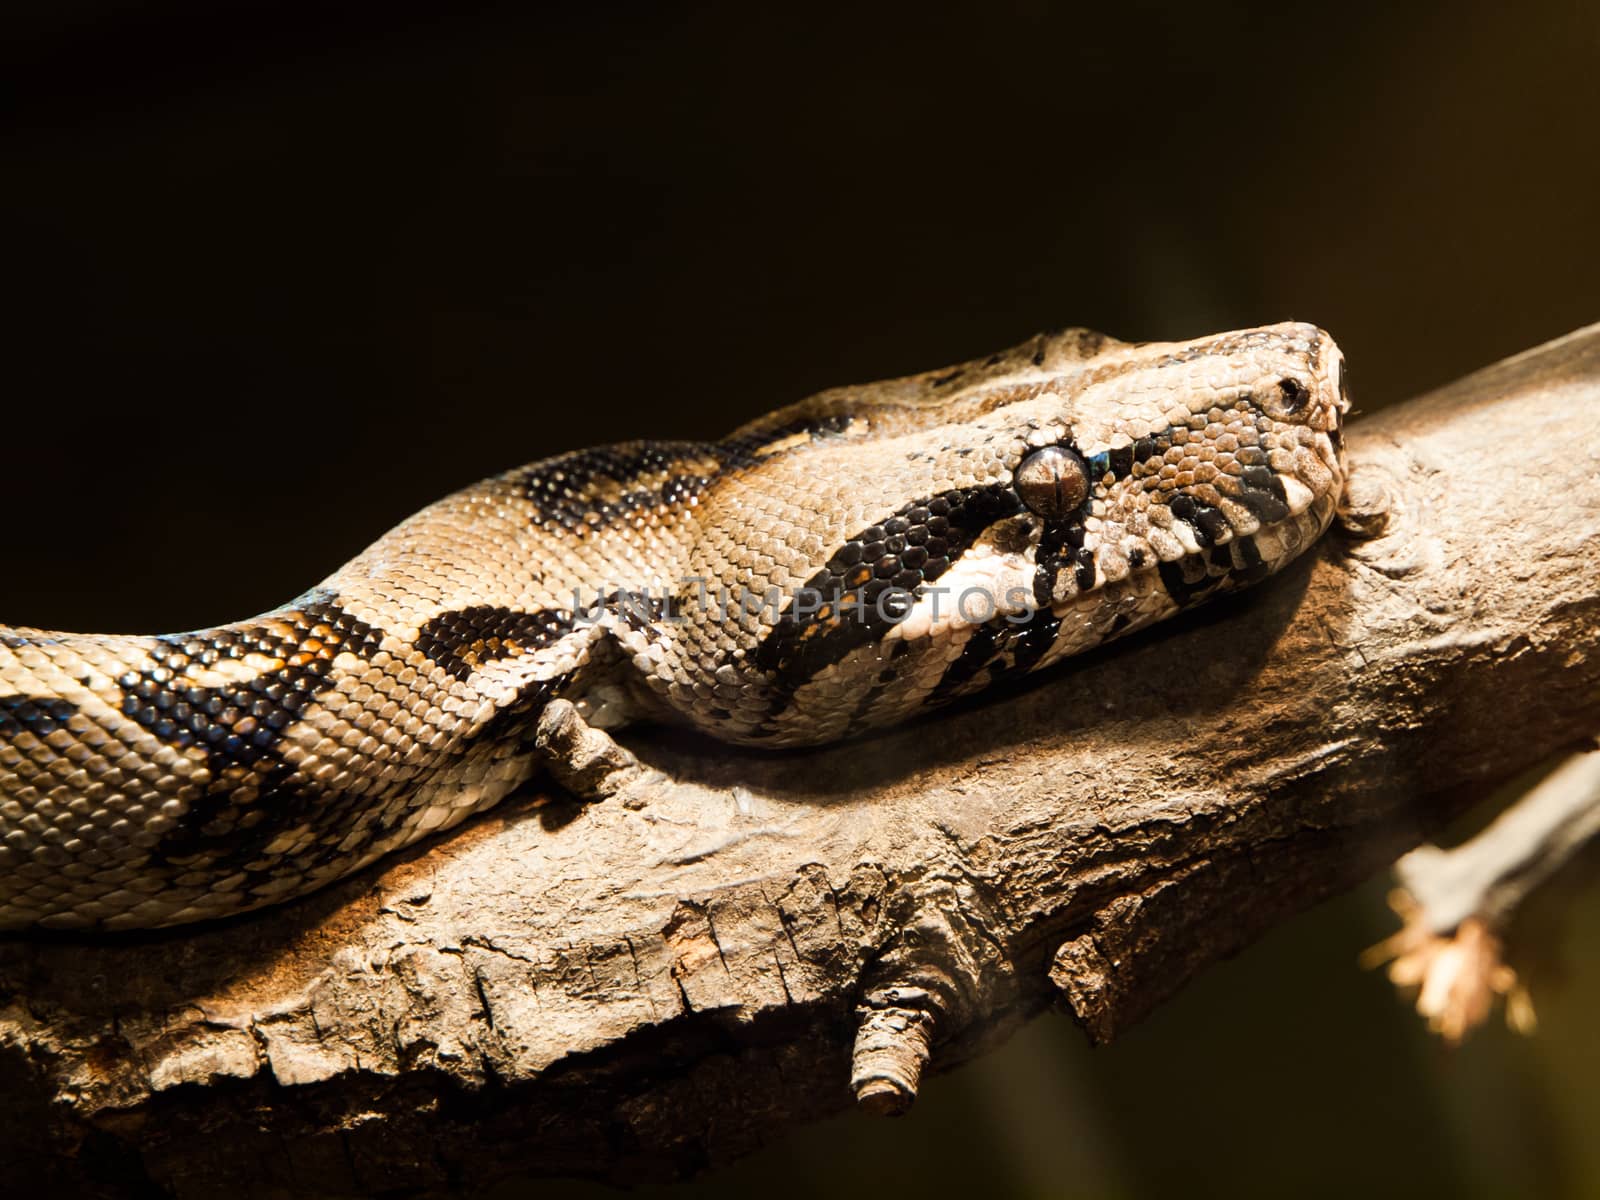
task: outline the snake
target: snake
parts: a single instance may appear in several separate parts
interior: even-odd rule
[[[140,930],[224,918],[298,898],[489,808],[543,771],[601,799],[612,789],[578,760],[631,761],[612,733],[643,722],[685,725],[730,745],[793,749],[851,739],[1035,672],[1273,574],[1316,540],[1330,523],[1346,476],[1341,422],[1349,407],[1343,357],[1330,335],[1308,323],[1282,323],[1175,342],[1125,342],[1081,328],[1056,331],[971,362],[869,385],[833,388],[753,420],[718,441],[632,441],[560,454],[478,482],[415,513],[293,602],[231,625],[161,636],[78,634],[0,625],[0,930]]]

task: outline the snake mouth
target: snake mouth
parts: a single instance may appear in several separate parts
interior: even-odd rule
[[[1333,518],[1339,493],[1337,487],[1313,492],[1301,482],[1305,503],[1279,520],[1247,526],[1243,533],[1226,524],[1210,533],[1201,521],[1190,526],[1184,538],[1197,544],[1174,557],[1145,559],[1138,566],[1109,578],[1097,577],[1093,587],[1057,596],[1028,616],[1031,623],[1046,622],[1050,628],[1050,646],[1034,665],[1036,670],[1156,624],[1177,612],[1260,581],[1285,567],[1318,538]],[[1173,521],[1173,528],[1181,531],[1188,522]]]
[[[1342,483],[1344,468],[1343,420],[1352,410],[1353,406],[1348,383],[1348,372],[1345,358],[1335,345],[1331,351],[1328,362],[1327,376],[1334,399],[1331,406],[1331,418],[1325,431],[1332,451],[1331,466]]]

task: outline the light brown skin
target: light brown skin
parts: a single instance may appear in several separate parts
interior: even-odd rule
[[[552,700],[567,700],[597,729],[655,717],[688,723],[727,741],[772,747],[823,743],[890,723],[1124,634],[1280,568],[1326,528],[1342,485],[1342,357],[1330,338],[1310,325],[1281,325],[1173,344],[1125,344],[1077,329],[1041,337],[980,362],[870,386],[829,391],[751,423],[717,444],[632,443],[554,458],[469,487],[408,519],[311,592],[279,611],[213,630],[162,638],[56,634],[0,627],[0,927],[134,928],[221,917],[300,895],[495,803],[538,769],[533,729]]]

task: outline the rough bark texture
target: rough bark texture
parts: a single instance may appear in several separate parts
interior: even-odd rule
[[[0,945],[0,1099],[9,1179],[50,1173],[62,1185],[117,1194],[133,1179],[181,1196],[412,1193],[468,1188],[515,1169],[629,1178],[680,1174],[745,1153],[777,1129],[851,1104],[890,1112],[910,1101],[929,1053],[935,1070],[983,1049],[1055,999],[1097,1040],[1111,1039],[1202,969],[1308,904],[1360,882],[1505,777],[1600,727],[1600,330],[1597,326],[1352,427],[1349,522],[1281,577],[1007,694],[867,741],[801,754],[765,757],[661,732],[629,742],[670,777],[590,808],[515,800],[465,831],[294,906],[219,927],[105,941],[13,941]]]

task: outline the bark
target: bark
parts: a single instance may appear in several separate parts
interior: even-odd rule
[[[745,753],[664,731],[628,741],[666,775],[593,807],[524,797],[451,837],[300,903],[223,926],[117,939],[0,943],[0,1100],[10,1179],[48,1175],[61,1187],[120,1195],[134,1179],[176,1196],[411,1193],[470,1190],[512,1170],[626,1179],[685,1174],[751,1150],[780,1128],[851,1105],[894,1112],[910,1101],[921,1074],[977,1053],[1053,1002],[1100,1042],[1114,1037],[1204,968],[1310,904],[1361,882],[1506,777],[1600,729],[1600,325],[1351,427],[1347,521],[1283,576],[1009,692],[873,739],[800,755]]]

